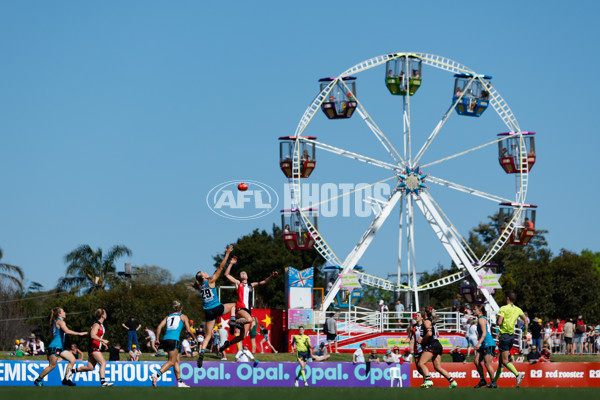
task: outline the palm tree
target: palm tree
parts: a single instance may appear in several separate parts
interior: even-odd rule
[[[116,272],[115,261],[124,255],[131,256],[132,254],[131,250],[124,246],[117,245],[112,247],[106,255],[103,255],[102,249],[99,248],[94,252],[89,245],[82,245],[77,248],[65,256],[65,261],[68,265],[66,271],[66,276],[60,279],[58,284],[58,288],[63,289],[70,289],[74,288],[79,289],[84,288],[88,291],[99,290],[105,290],[107,283],[107,279]]]
[[[23,284],[22,282],[24,278],[24,273],[20,267],[4,263],[0,263],[0,280],[8,280],[9,284],[18,287],[19,290],[23,290]],[[0,260],[2,259],[3,255],[1,248],[0,251]]]

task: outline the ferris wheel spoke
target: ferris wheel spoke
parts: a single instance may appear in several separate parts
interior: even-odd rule
[[[304,139],[304,142],[309,143],[315,143],[316,148],[330,152],[334,154],[340,155],[344,157],[356,160],[372,165],[380,167],[386,169],[394,171],[400,171],[400,167],[397,165],[389,163],[365,156],[339,148],[314,140],[308,139]]]
[[[445,220],[450,228],[453,232],[460,240],[464,247],[467,251],[467,257],[470,254],[471,257],[469,257],[472,263],[476,265],[478,257],[468,243],[452,223],[449,218],[444,212],[443,210],[435,200],[432,196],[428,196],[430,200],[440,214]]]
[[[464,91],[450,107],[436,126],[423,145],[417,154],[415,158],[414,164],[417,164],[426,151],[437,136],[440,131],[448,119],[464,96],[467,91],[475,79],[473,78],[467,84]]]
[[[464,155],[483,148],[497,143],[501,141],[507,139],[504,137],[497,139],[481,145],[469,149],[455,154],[441,159],[436,161],[435,161],[422,165],[422,168],[425,168],[431,166],[450,160]]]
[[[361,185],[357,189],[353,190],[346,190],[340,195],[329,198],[323,200],[318,203],[308,205],[306,208],[315,208],[320,207],[326,204],[353,194],[363,192],[370,188],[374,186],[385,182],[392,179],[397,179],[396,175],[392,176],[384,179],[370,184]],[[370,204],[372,209],[375,211],[375,215],[381,212],[382,206],[385,202],[378,200],[374,198],[369,198],[364,200],[366,202]]]
[[[346,273],[354,268],[373,240],[377,232],[386,220],[397,203],[402,196],[402,192],[396,189],[382,206],[380,211],[373,220],[370,225],[351,252],[348,255],[342,264],[342,269],[340,273]],[[325,297],[323,304],[323,309],[326,309],[333,301],[339,289],[341,281],[338,277],[330,291]]]
[[[456,234],[456,230],[451,226],[449,226],[439,213],[429,192],[424,192],[419,196],[415,202],[417,206],[421,211],[432,228],[434,232],[458,268],[466,270],[474,281],[477,286],[481,285],[481,281],[475,268],[482,264],[477,259],[472,261]],[[498,306],[493,297],[488,291],[481,291],[492,308],[497,310]]]
[[[357,103],[357,107],[356,111],[361,117],[367,126],[375,136],[384,148],[396,162],[396,163],[400,165],[404,165],[405,163],[403,159],[394,147],[390,140],[386,137],[381,129],[377,125],[373,119],[368,113],[362,104],[355,95],[355,99]],[[339,82],[344,86],[347,91],[351,91],[350,90],[343,80]]]
[[[427,177],[428,181],[432,182],[445,187],[466,193],[489,200],[497,203],[500,202],[506,202],[510,203],[512,200],[504,198],[503,197],[491,194],[475,189],[436,177],[430,175]]]

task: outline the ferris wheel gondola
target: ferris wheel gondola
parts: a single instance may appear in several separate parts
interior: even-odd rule
[[[413,308],[418,309],[418,292],[469,277],[477,284],[481,282],[477,272],[506,244],[525,244],[521,223],[533,207],[525,204],[531,158],[527,143],[527,132],[522,132],[509,106],[492,85],[490,76],[482,75],[459,63],[439,56],[422,53],[390,53],[361,62],[333,78],[321,80],[319,93],[304,113],[293,137],[295,142],[290,148],[291,170],[284,171],[290,180],[290,195],[296,215],[302,222],[306,235],[316,239],[312,244],[331,266],[340,266],[343,274],[355,267],[394,208],[400,207],[400,232],[397,288],[407,288],[399,282],[403,266],[411,278],[409,288],[414,294]],[[310,216],[302,211],[315,206],[305,201],[302,184],[303,148],[307,143],[333,157],[343,157],[378,167],[392,174],[397,183],[386,200],[378,203],[372,220],[366,231],[358,236],[358,243],[345,258],[339,258],[327,241],[328,236],[313,223]],[[428,173],[427,168],[480,150],[492,144],[509,141],[517,146],[513,155],[513,170],[507,171],[501,156],[501,165],[505,171],[515,177],[515,192],[495,194]],[[463,193],[469,196],[488,200],[495,203],[508,204],[511,213],[507,224],[499,231],[496,239],[482,254],[473,251],[434,197],[434,186],[436,190],[443,188]],[[456,112],[460,115],[480,117],[489,106],[495,111],[503,125],[509,129],[510,133],[488,143],[471,147],[455,154],[448,154],[438,160],[423,164],[422,160],[441,133],[447,120]],[[414,135],[411,125],[411,98],[428,78],[424,66],[454,74],[454,89],[448,109],[417,151],[413,151]],[[390,94],[402,96],[402,144],[400,152],[365,108],[369,101],[356,96],[357,74],[378,67],[384,67],[385,83]],[[305,136],[316,113],[320,108],[329,119],[347,118],[358,113],[360,118],[354,120],[365,125],[390,158],[386,159],[362,155],[345,148],[345,143],[333,144],[319,141],[314,137]],[[416,278],[414,225],[416,213],[421,213],[444,249],[461,272],[455,278],[433,283],[418,284]],[[333,301],[341,282],[337,281],[324,300],[325,309]],[[491,295],[484,291],[483,295],[491,310],[497,310],[498,306]],[[352,103],[352,114],[342,115],[348,106]],[[406,249],[401,247],[406,238]]]

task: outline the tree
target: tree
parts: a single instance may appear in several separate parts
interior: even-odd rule
[[[116,271],[115,263],[117,259],[125,255],[131,256],[132,252],[127,247],[119,245],[112,247],[106,255],[103,255],[103,251],[99,248],[94,252],[89,245],[82,245],[66,255],[65,260],[68,264],[66,272],[66,276],[59,280],[58,288],[63,289],[86,289],[88,292],[96,290],[105,290],[109,280],[113,277]]]
[[[156,266],[144,265],[140,267],[134,267],[134,272],[131,281],[139,285],[164,285],[172,283],[173,278],[169,270]]]
[[[14,286],[18,288],[18,290],[23,290],[23,285],[24,273],[20,267],[4,263],[0,263],[0,281],[8,281],[9,285]],[[1,248],[0,251],[0,260],[2,259],[3,255]]]
[[[247,271],[250,283],[262,280],[270,275],[272,271],[278,271],[278,276],[271,280],[268,285],[259,287],[255,292],[257,307],[274,308],[284,308],[285,304],[284,269],[289,266],[299,269],[315,266],[314,277],[315,287],[324,287],[324,280],[320,267],[324,264],[324,260],[316,250],[293,251],[288,249],[283,240],[283,231],[274,224],[272,234],[256,229],[251,234],[240,237],[233,245],[234,249],[232,256],[236,256],[238,260],[231,272],[232,276],[238,277],[241,271]],[[231,291],[223,291],[221,302],[235,301],[235,293]],[[215,263],[215,269],[219,265],[224,255],[223,251],[214,257]],[[220,280],[217,285],[225,284],[229,286],[229,282]]]

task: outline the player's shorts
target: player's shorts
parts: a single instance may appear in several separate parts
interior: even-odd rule
[[[180,346],[180,341],[171,339],[166,339],[168,340],[164,340],[161,342],[161,346],[165,351],[169,352],[174,350],[178,350]]]
[[[209,309],[205,309],[205,315],[206,321],[212,321],[223,315],[225,310],[223,304],[219,304],[219,305],[213,308]]]
[[[310,352],[308,351],[301,351],[297,352],[297,357],[298,361],[302,361],[306,362],[309,360],[310,356]]]
[[[88,347],[88,354],[90,355],[95,352],[101,351],[100,347],[102,345],[92,344]]]
[[[328,342],[334,342],[336,340],[337,336],[334,332],[333,334],[327,334],[326,337]]]
[[[488,346],[486,347],[480,347],[478,351],[478,353],[482,356],[490,355],[493,356],[495,352],[495,346]]]
[[[429,344],[425,346],[424,351],[425,352],[429,352],[433,354],[434,356],[438,356],[443,354],[443,348],[439,341],[434,339]]]
[[[65,350],[59,347],[49,347],[46,352],[47,354],[47,358],[51,357],[49,356],[54,356],[59,357],[60,355],[60,354]]]
[[[514,341],[514,335],[510,334],[501,334],[498,341],[498,348],[500,352],[506,351],[510,351],[512,349]]]
[[[251,309],[247,308],[237,308],[237,310],[245,311],[246,312],[250,315],[251,315]]]

